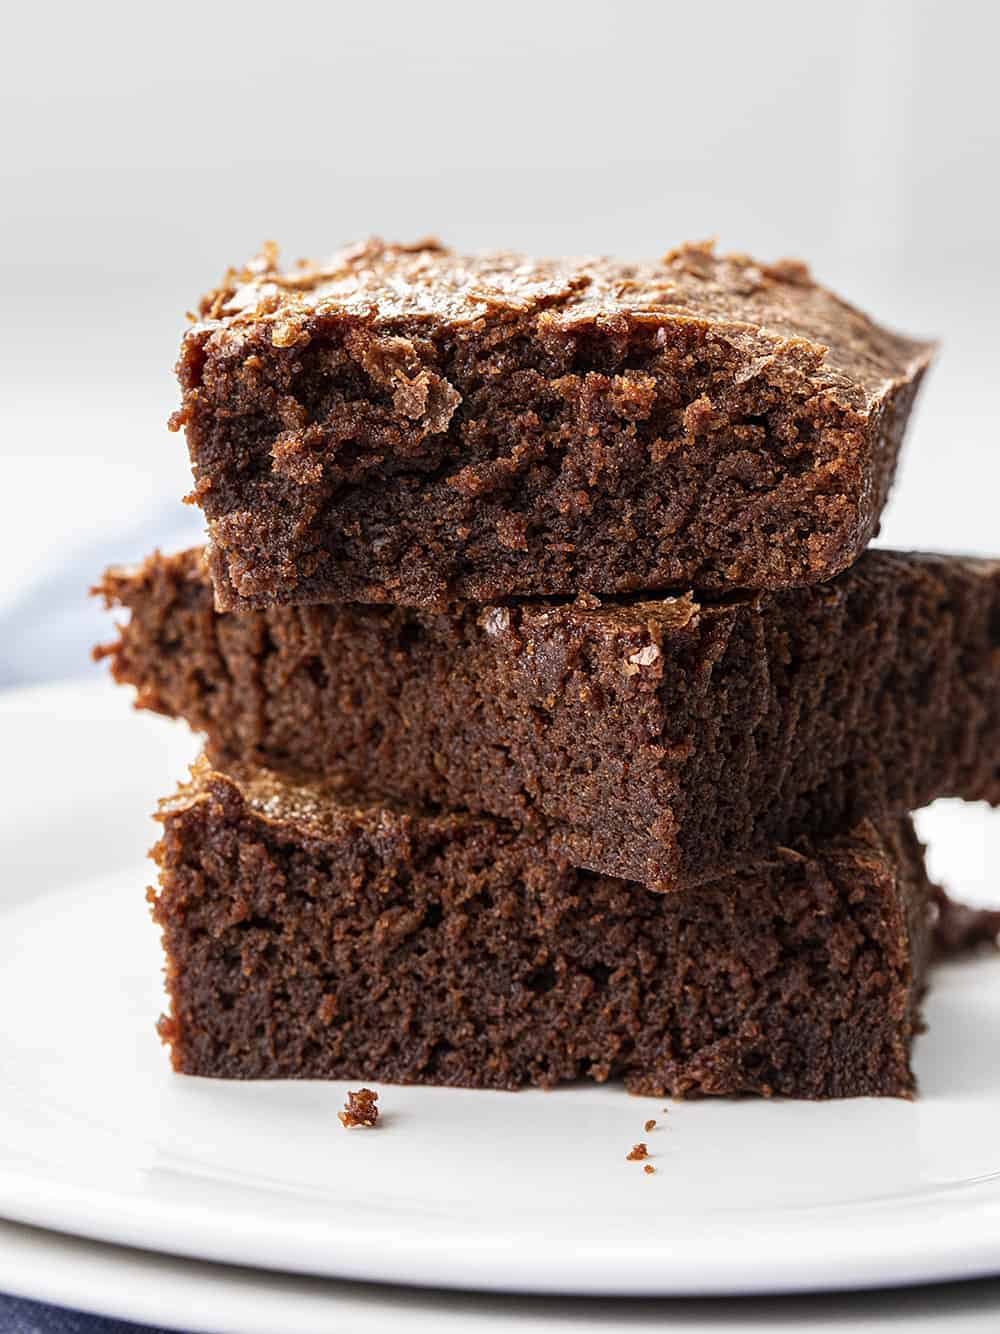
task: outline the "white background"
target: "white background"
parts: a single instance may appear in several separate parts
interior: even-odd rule
[[[76,637],[100,631],[98,612],[82,610],[84,589],[106,559],[138,557],[154,539],[199,519],[178,503],[190,480],[183,442],[163,425],[177,398],[171,371],[185,311],[224,270],[275,237],[289,257],[318,253],[370,232],[401,239],[436,232],[460,246],[655,256],[682,239],[718,235],[723,247],[806,258],[822,278],[890,324],[943,339],[943,351],[920,405],[882,541],[968,550],[997,548],[997,335],[1000,132],[997,8],[964,0],[714,3],[399,3],[190,3],[33,5],[8,21],[0,102],[1,242],[0,601],[19,616],[5,651],[23,677],[76,670]],[[25,601],[55,589],[56,623],[22,632]]]

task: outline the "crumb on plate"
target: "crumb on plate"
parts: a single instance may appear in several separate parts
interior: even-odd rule
[[[344,1109],[338,1113],[338,1117],[345,1128],[351,1128],[356,1126],[375,1127],[379,1114],[377,1103],[379,1094],[367,1088],[362,1088],[356,1091],[348,1091],[347,1099]]]

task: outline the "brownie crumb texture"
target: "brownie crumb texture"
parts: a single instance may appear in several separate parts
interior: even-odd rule
[[[931,930],[930,892],[918,843],[908,822],[863,825],[850,835],[799,849],[688,894],[653,894],[632,883],[575,871],[544,827],[513,827],[466,813],[406,811],[332,785],[294,785],[262,770],[223,774],[202,760],[190,783],[161,805],[160,886],[152,907],[167,950],[171,1008],[163,1030],[177,1071],[233,1078],[305,1078],[503,1088],[620,1078],[631,1092],[656,1098],[741,1093],[811,1097],[912,1093],[909,1059]],[[803,1007],[803,950],[809,963],[810,1004]]]
[[[647,1146],[643,1141],[634,1145],[627,1156],[627,1161],[642,1161],[648,1157],[648,1150]]]
[[[823,582],[855,560],[877,528],[912,403],[934,348],[886,330],[811,280],[803,266],[772,266],[694,244],[645,265],[608,260],[540,260],[510,253],[463,256],[438,245],[400,246],[375,241],[284,271],[273,248],[208,295],[184,338],[178,369],[184,402],[170,424],[185,429],[196,484],[192,494],[209,521],[217,602],[226,609],[346,601],[442,606],[459,597],[485,604],[512,597],[673,587],[764,588]]]
[[[338,1113],[339,1120],[346,1129],[361,1126],[372,1128],[376,1126],[379,1114],[377,1103],[380,1094],[368,1088],[362,1088],[356,1091],[349,1091],[344,1109]]]
[[[1000,802],[1000,694],[996,635],[1000,620],[1000,562],[873,550],[845,575],[822,588],[715,603],[684,596],[570,605],[540,603],[502,608],[502,618],[469,605],[433,615],[406,608],[332,605],[236,614],[216,613],[202,551],[152,559],[138,570],[109,570],[99,591],[132,613],[118,641],[104,648],[116,680],[135,686],[140,707],[184,718],[208,739],[209,755],[224,771],[241,764],[322,780],[338,772],[365,789],[406,804],[486,813],[521,824],[544,816],[572,865],[663,889],[682,889],[768,859],[800,837],[835,834],[870,816],[918,809],[941,796]]]

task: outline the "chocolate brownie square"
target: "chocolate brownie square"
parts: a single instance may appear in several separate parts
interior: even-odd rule
[[[710,879],[799,836],[833,834],[870,815],[908,813],[943,795],[1000,803],[1000,562],[873,550],[830,584],[719,600],[694,595],[461,607],[440,611],[346,604],[217,614],[200,552],[153,558],[139,569],[110,571],[101,586],[105,597],[130,609],[133,617],[107,652],[116,678],[138,687],[138,704],[183,718],[208,737],[209,754],[219,764],[246,763],[317,777],[344,770],[364,789],[406,801],[484,812],[523,823],[543,817],[575,865],[672,890]]]
[[[582,1079],[621,1079],[632,1092],[676,1096],[747,1093],[812,1098],[912,1093],[909,1057],[930,945],[931,891],[910,821],[864,822],[850,834],[776,850],[765,861],[690,892],[660,896],[634,884],[573,869],[539,825],[519,830],[489,817],[416,811],[359,797],[339,784],[292,784],[260,770],[222,775],[201,761],[188,784],[161,805],[160,888],[150,894],[165,946],[171,1008],[160,1027],[179,1072],[230,1078],[333,1078],[510,1089]]]
[[[506,253],[463,256],[432,242],[405,246],[370,242],[285,270],[272,247],[205,297],[184,341],[178,367],[184,400],[172,424],[185,427],[195,478],[193,497],[208,516],[216,597],[221,610],[347,600],[433,606],[460,599],[489,602],[516,596],[698,587],[705,590],[787,587],[826,580],[853,562],[876,531],[911,406],[932,352],[929,345],[892,333],[813,281],[802,263],[765,264],[741,255],[718,257],[708,245],[684,245],[655,263],[533,259]]]

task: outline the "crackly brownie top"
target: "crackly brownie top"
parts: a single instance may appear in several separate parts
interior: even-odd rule
[[[212,796],[221,799],[236,796],[251,811],[272,826],[292,827],[321,839],[338,839],[350,828],[361,828],[374,836],[405,832],[406,827],[416,822],[438,833],[457,833],[474,823],[473,817],[461,813],[437,812],[429,808],[363,792],[339,774],[320,779],[276,774],[261,767],[234,765],[224,774],[215,770],[204,754],[191,767],[191,781],[179,784],[177,792],[159,801],[160,818],[181,812]],[[492,822],[504,830],[504,820]]]
[[[623,321],[664,327],[694,323],[713,328],[759,355],[761,371],[775,352],[799,360],[821,388],[860,408],[929,359],[931,346],[888,331],[814,281],[804,263],[788,260],[768,265],[741,254],[717,256],[711,243],[681,245],[656,262],[629,263],[607,258],[536,259],[502,251],[463,256],[433,240],[402,246],[374,239],[342,249],[325,261],[304,261],[282,270],[273,244],[244,268],[229,271],[220,286],[201,301],[195,335],[242,342],[247,333],[265,328],[274,347],[293,347],[309,341],[322,317],[353,316],[401,333],[474,337],[497,324],[533,322],[540,337],[548,330],[611,327]]]
[[[307,838],[342,845],[364,832],[387,858],[410,855],[416,851],[413,840],[450,841],[488,832],[496,850],[509,845],[535,846],[534,856],[547,856],[561,864],[561,852],[547,841],[544,821],[518,829],[502,818],[414,806],[362,793],[339,780],[296,780],[246,765],[236,765],[223,772],[215,769],[204,754],[192,765],[190,781],[180,784],[176,793],[159,801],[159,819],[164,821],[214,799],[236,816],[245,810],[265,823],[280,837]],[[778,868],[824,860],[838,862],[870,877],[878,874],[886,859],[886,837],[878,825],[864,819],[848,831],[819,840],[802,834],[791,846],[777,845],[768,856],[733,868],[733,877],[750,879],[771,874]]]

